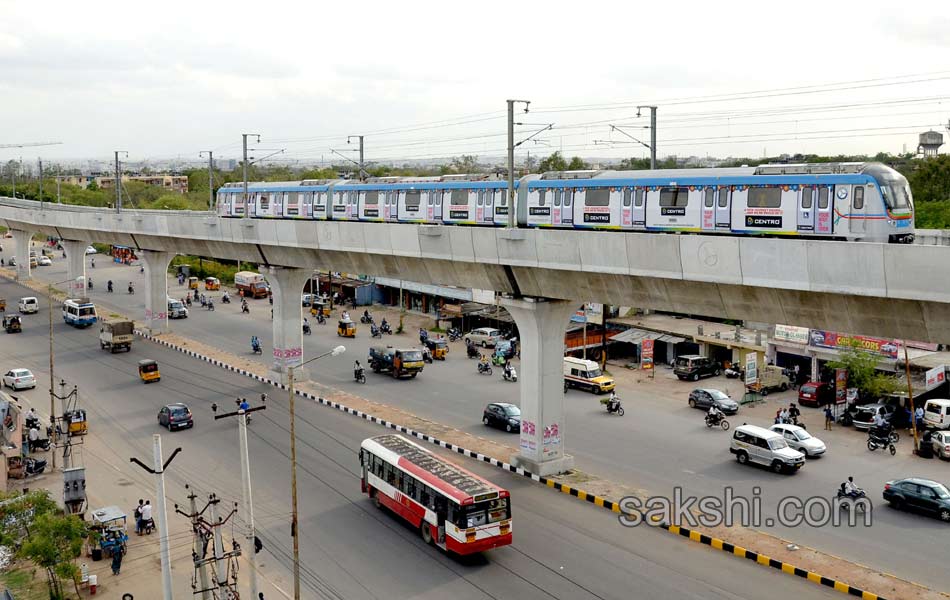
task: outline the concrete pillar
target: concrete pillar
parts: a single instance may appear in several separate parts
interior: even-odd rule
[[[61,243],[66,254],[67,264],[67,280],[66,289],[69,298],[76,298],[86,296],[85,250],[89,243],[83,241],[69,240],[63,240]],[[81,281],[76,280],[81,277],[85,278]],[[101,286],[105,282],[99,282]]]
[[[303,286],[312,274],[312,270],[280,267],[265,267],[258,271],[267,278],[273,293],[273,363],[269,374],[271,378],[285,384],[289,383],[287,376],[288,368],[301,364],[303,360],[302,306],[301,297]],[[306,370],[294,368],[294,380],[298,382],[307,379]]]
[[[153,334],[157,334],[167,331],[167,269],[175,253],[164,251],[140,250],[136,252],[141,258],[145,268],[146,283],[145,296],[145,328]],[[114,288],[116,293],[127,293],[128,281],[114,281]]]
[[[27,281],[31,279],[30,256],[32,233],[21,230],[11,229],[10,231],[13,235],[14,241],[16,264],[16,277],[17,281]]]
[[[507,309],[517,324],[522,348],[519,377],[522,418],[519,453],[511,458],[512,463],[542,476],[565,472],[573,467],[573,457],[564,453],[564,442],[566,430],[564,403],[563,365],[565,332],[570,316],[577,310],[578,302],[540,299],[513,299],[503,298],[498,302]]]

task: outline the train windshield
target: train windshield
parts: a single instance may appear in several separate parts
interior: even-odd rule
[[[882,184],[881,188],[884,196],[884,200],[889,209],[904,209],[912,207],[912,198],[910,190],[905,179],[904,183],[896,181],[889,182],[886,186]]]

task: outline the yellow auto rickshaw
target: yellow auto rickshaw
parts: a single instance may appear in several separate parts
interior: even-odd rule
[[[2,325],[7,334],[14,333],[19,333],[22,331],[21,318],[17,315],[5,315],[2,320]]]
[[[5,298],[0,298],[0,312],[4,312],[6,309],[7,302]]]
[[[63,421],[66,426],[66,431],[69,436],[84,435],[87,433],[87,420],[85,410],[77,408],[76,409],[68,410],[63,414]]]
[[[220,289],[220,279],[213,277],[207,277],[204,282],[205,290],[208,291],[216,291]]]
[[[427,338],[425,344],[429,350],[433,359],[441,360],[445,360],[449,349],[447,341],[443,339]]]
[[[199,281],[196,276],[192,276],[187,279],[188,289],[198,290],[199,285]]]
[[[138,372],[140,377],[143,382],[148,383],[160,380],[160,373],[158,365],[156,361],[151,359],[143,359],[138,362]]]
[[[354,322],[348,319],[344,320],[340,320],[338,323],[337,335],[341,337],[348,337],[355,338],[357,328]]]
[[[319,314],[321,314],[325,317],[330,317],[331,311],[329,305],[321,300],[312,300],[310,309],[311,315],[315,317]]]

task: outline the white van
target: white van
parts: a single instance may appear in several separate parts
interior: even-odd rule
[[[615,389],[615,383],[612,378],[603,374],[598,363],[594,361],[580,359],[572,357],[565,357],[563,363],[563,371],[565,391],[570,387],[575,387],[599,394],[608,392]]]
[[[23,314],[33,314],[38,312],[38,301],[36,297],[24,297],[19,299],[18,306],[19,312]]]
[[[924,409],[924,422],[926,426],[932,427],[938,429],[950,429],[950,399],[931,399],[926,402]]]
[[[783,436],[777,432],[757,426],[744,424],[736,428],[730,446],[730,452],[736,455],[737,460],[740,464],[757,463],[769,467],[776,473],[787,471],[796,472],[805,462],[805,455],[800,452],[789,447]]]

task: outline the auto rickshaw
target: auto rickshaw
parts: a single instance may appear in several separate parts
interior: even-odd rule
[[[151,359],[143,359],[138,362],[138,371],[140,378],[144,383],[148,383],[160,380],[160,372],[159,367],[156,361]]]
[[[66,425],[66,431],[69,436],[82,435],[86,435],[88,428],[86,414],[84,409],[76,408],[77,409],[67,410],[63,415],[63,421]]]
[[[104,556],[111,556],[115,550],[120,549],[125,553],[128,541],[127,526],[127,516],[118,506],[108,506],[92,511],[92,522],[90,526],[90,534],[95,545],[93,547],[99,549]]]
[[[213,277],[206,277],[204,282],[205,290],[208,291],[216,291],[220,289],[220,279]]]
[[[345,320],[340,320],[338,323],[337,335],[341,337],[355,337],[357,329],[355,323],[351,320],[347,319]]]
[[[319,314],[321,314],[325,317],[330,317],[331,313],[329,305],[323,301],[317,299],[313,299],[311,303],[310,309],[311,315],[315,317]]]
[[[197,290],[199,286],[199,282],[198,277],[192,276],[187,279],[187,285],[188,289]]]
[[[449,349],[447,341],[443,339],[430,338],[426,338],[425,345],[429,350],[433,359],[441,360],[445,360]]]
[[[18,333],[22,332],[22,326],[20,317],[16,315],[5,315],[2,321],[2,325],[7,334],[14,333]]]
[[[0,312],[4,312],[6,310],[6,306],[7,302],[5,298],[0,298]]]

